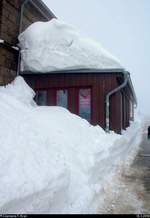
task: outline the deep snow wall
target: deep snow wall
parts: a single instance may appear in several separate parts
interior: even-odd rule
[[[113,132],[106,134],[102,128],[98,126],[92,126],[85,120],[60,107],[39,107],[33,100],[35,93],[25,82],[22,77],[17,77],[15,81],[6,87],[0,87],[0,184],[0,213],[96,213],[100,202],[102,205],[105,192],[104,188],[115,180],[111,178],[117,178],[117,170],[120,165],[125,165],[130,164],[138,148],[141,138],[142,124],[140,119],[131,124],[131,127],[126,130],[122,135],[118,135]]]

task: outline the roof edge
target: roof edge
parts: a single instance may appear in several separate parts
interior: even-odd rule
[[[55,15],[47,6],[42,0],[30,0],[29,2],[35,6],[40,10],[38,11],[42,11],[43,12],[42,15],[48,20],[52,19],[53,18],[57,18]]]
[[[66,73],[121,73],[126,72],[124,68],[114,68],[114,69],[112,68],[108,69],[110,68],[105,69],[107,68],[101,69],[93,69],[85,68],[83,69],[71,69],[57,70],[45,72],[38,72],[26,71],[22,71],[21,70],[20,75],[26,75],[33,74],[31,75],[38,74],[44,75],[47,74],[52,74],[59,73],[57,74]]]
[[[133,85],[130,74],[131,73],[127,72],[129,75],[128,83],[131,89],[133,96],[136,107],[137,105],[137,99]]]

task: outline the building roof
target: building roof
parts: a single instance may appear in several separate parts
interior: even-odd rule
[[[29,2],[35,6],[36,8],[37,6],[37,8],[47,20],[49,20],[53,18],[57,18],[56,17],[54,14],[46,5],[42,0],[30,0]]]

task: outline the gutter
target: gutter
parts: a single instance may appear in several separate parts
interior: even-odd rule
[[[23,16],[25,5],[31,0],[24,0],[24,1],[21,5],[20,19],[19,26],[19,34],[18,32],[19,36],[22,30]],[[19,50],[18,59],[17,72],[17,76],[19,76],[20,68],[21,54],[20,48]]]
[[[114,94],[118,92],[125,87],[126,87],[127,84],[129,80],[130,76],[129,72],[125,71],[122,72],[124,77],[124,82],[119,86],[113,90],[109,92],[106,96],[106,106],[105,110],[106,114],[106,125],[105,130],[108,134],[110,130],[110,107],[109,109],[110,103],[110,97]]]
[[[93,75],[93,73],[97,74],[102,73],[122,73],[124,70],[124,68],[109,68],[111,69],[107,68],[97,69],[92,68],[94,69],[90,68],[79,68],[75,69],[65,69],[59,70],[61,69],[51,71],[43,72],[34,72],[26,70],[27,71],[22,71],[21,73],[22,75],[29,74],[27,75],[35,73],[33,74],[36,74],[46,75],[47,74],[56,74],[54,73],[60,74],[65,73],[66,75],[66,73],[70,74],[73,73],[71,74],[76,73],[74,74],[79,73],[87,73],[85,74],[90,73],[88,74],[92,73]]]
[[[135,105],[135,109],[137,106],[137,99],[133,86],[130,76],[128,82],[129,80],[129,84],[131,88],[132,92]]]

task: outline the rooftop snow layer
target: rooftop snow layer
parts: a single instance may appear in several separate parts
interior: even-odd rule
[[[28,27],[24,32],[20,34],[19,39],[20,44],[22,61],[21,62],[21,71],[46,72],[61,70],[70,69],[107,69],[122,68],[120,62],[105,50],[104,50],[100,44],[86,37],[81,35],[75,28],[55,18],[50,21],[46,22],[37,22]]]

